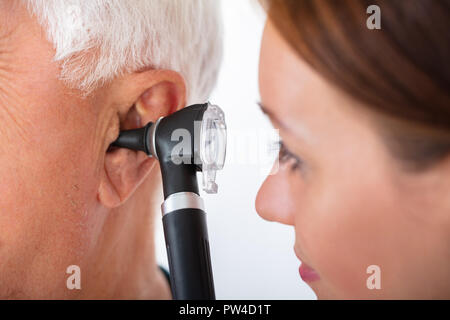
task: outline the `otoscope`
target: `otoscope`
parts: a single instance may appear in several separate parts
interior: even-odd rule
[[[223,111],[217,106],[206,103],[188,106],[166,117],[159,118],[155,123],[150,122],[143,128],[121,131],[118,138],[112,145],[118,147],[142,151],[158,160],[160,165],[163,183],[164,201],[161,206],[163,226],[170,272],[171,291],[174,299],[179,300],[215,300],[215,295],[205,211],[203,201],[199,194],[196,172],[202,172],[203,190],[208,193],[217,193],[216,171],[221,170],[224,164],[226,151],[226,126]]]

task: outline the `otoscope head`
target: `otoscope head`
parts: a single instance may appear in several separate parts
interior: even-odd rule
[[[118,139],[112,143],[113,146],[143,151],[159,160],[163,181],[163,186],[165,198],[174,193],[181,192],[193,192],[199,195],[196,173],[200,170],[203,174],[202,182],[204,191],[208,193],[217,193],[216,172],[224,167],[226,152],[226,125],[223,111],[217,106],[206,103],[193,105],[182,109],[166,117],[161,118],[154,123],[149,123],[145,127],[121,132]]]
[[[189,106],[167,117],[160,119],[155,125],[154,129],[150,130],[149,143],[153,144],[154,156],[159,159],[163,180],[163,184],[165,197],[178,192],[190,192],[199,193],[196,176],[196,171],[201,171],[203,175],[203,190],[208,193],[217,193],[217,184],[215,183],[216,171],[223,168],[226,152],[226,126],[223,111],[217,106],[207,103]]]

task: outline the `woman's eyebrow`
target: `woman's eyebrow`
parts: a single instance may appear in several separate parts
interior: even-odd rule
[[[265,107],[262,103],[263,102],[258,102],[258,104],[260,108],[260,110],[272,120],[274,124],[275,124],[280,128],[282,128],[288,131],[291,131],[288,126],[287,126],[271,111]]]
[[[285,124],[282,120],[260,102],[257,102],[262,112],[270,118],[274,125],[278,129],[282,129],[297,137],[305,142],[305,143],[310,144],[314,142],[312,138],[311,134],[307,127],[302,124],[297,124],[294,128]]]

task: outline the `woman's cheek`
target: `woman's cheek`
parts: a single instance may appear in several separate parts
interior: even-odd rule
[[[383,290],[370,290],[367,286],[367,280],[373,273],[366,270],[371,266],[379,266],[381,271],[390,269],[386,262],[393,256],[390,252],[389,245],[384,237],[392,232],[385,228],[393,209],[386,206],[386,199],[372,190],[354,190],[350,193],[346,193],[342,188],[335,190],[327,196],[321,197],[315,197],[309,208],[303,209],[306,213],[300,218],[296,218],[296,231],[298,244],[304,251],[309,263],[321,276],[320,285],[326,286],[328,291],[335,294],[337,298],[375,297],[385,294]],[[367,197],[368,193],[372,197]]]

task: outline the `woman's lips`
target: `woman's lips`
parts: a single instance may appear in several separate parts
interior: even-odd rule
[[[316,271],[311,267],[302,261],[302,260],[298,252],[297,248],[294,248],[295,253],[297,257],[301,262],[301,266],[299,268],[299,274],[303,281],[308,282],[316,281],[320,279],[320,278]]]
[[[302,262],[301,266],[299,268],[300,277],[301,277],[303,281],[308,282],[310,282],[315,281],[320,279],[319,275],[315,272],[316,271],[306,264]]]

